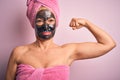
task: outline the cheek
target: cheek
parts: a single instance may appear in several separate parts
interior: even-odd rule
[[[56,27],[56,23],[54,22],[50,22],[49,26],[50,25],[53,29],[54,28]]]
[[[55,21],[50,23],[53,25],[57,24],[55,22]]]

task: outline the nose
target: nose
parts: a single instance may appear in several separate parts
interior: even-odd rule
[[[49,27],[48,24],[44,24],[44,31],[47,31]]]

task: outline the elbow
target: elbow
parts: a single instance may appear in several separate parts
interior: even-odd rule
[[[116,43],[117,42],[113,41],[112,40],[111,45],[112,48],[116,47]]]
[[[112,48],[116,47],[116,43],[114,41],[112,45],[111,44]]]
[[[103,50],[105,50],[105,52],[109,52],[111,50],[116,47],[116,43],[113,41],[111,42],[110,42],[106,44],[104,44]]]
[[[108,46],[110,50],[111,50],[116,47],[116,43],[114,42],[110,42]]]

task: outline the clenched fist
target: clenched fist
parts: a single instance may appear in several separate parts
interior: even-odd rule
[[[87,24],[87,20],[82,18],[72,18],[72,20],[71,20],[69,25],[73,30],[78,29],[84,26],[84,27],[89,26]]]

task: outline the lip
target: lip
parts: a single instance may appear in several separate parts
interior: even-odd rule
[[[50,35],[52,33],[48,31],[46,31],[41,33],[44,35]]]

